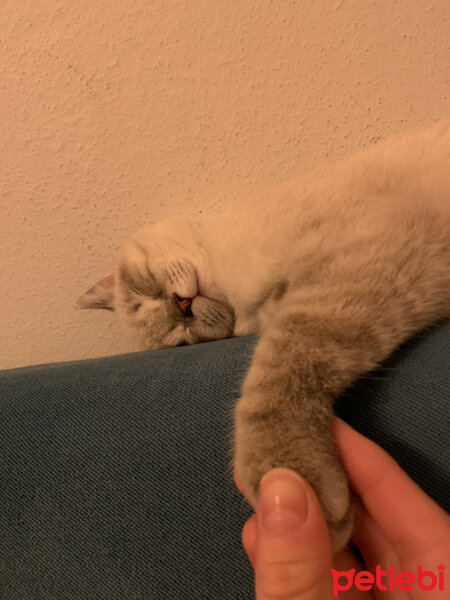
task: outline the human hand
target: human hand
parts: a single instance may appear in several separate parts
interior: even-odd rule
[[[356,553],[344,549],[333,557],[326,523],[315,493],[306,481],[288,469],[275,469],[264,476],[261,482],[257,513],[246,522],[243,531],[243,544],[255,571],[256,600],[328,600],[336,597],[351,600],[365,599],[404,600],[443,600],[450,587],[445,581],[445,572],[437,568],[441,563],[445,564],[450,557],[450,520],[447,514],[418,487],[386,452],[337,418],[334,429],[336,446],[346,469],[353,489],[358,498],[353,540],[364,560],[362,564]],[[244,494],[236,474],[236,483]],[[422,575],[417,571],[420,564]]]

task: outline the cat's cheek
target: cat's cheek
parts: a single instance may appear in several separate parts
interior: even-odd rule
[[[160,348],[165,347],[170,348],[178,346],[181,343],[185,342],[186,336],[185,330],[183,326],[179,325],[165,336],[163,343],[159,346]]]
[[[234,313],[231,307],[222,301],[214,300],[201,296],[196,296],[192,302],[191,309],[194,316],[194,321],[192,327],[194,333],[196,329],[203,330],[201,334],[212,340],[223,339],[227,338],[233,335],[234,319]]]
[[[205,297],[201,296],[197,296],[193,298],[191,308],[193,313],[197,318],[201,319],[207,313],[212,301]]]

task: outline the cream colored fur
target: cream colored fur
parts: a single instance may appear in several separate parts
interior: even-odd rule
[[[294,468],[308,478],[321,499],[335,549],[346,543],[352,529],[352,511],[346,478],[333,449],[330,427],[334,399],[358,378],[374,368],[410,336],[450,314],[450,123],[446,121],[418,134],[376,145],[343,162],[325,166],[277,188],[231,204],[219,213],[208,217],[170,219],[139,231],[120,249],[108,298],[104,293],[112,279],[104,279],[80,298],[79,306],[114,308],[121,319],[137,331],[149,349],[255,333],[261,336],[236,409],[235,458],[237,470],[252,499],[256,502],[259,480],[266,471],[279,465]],[[192,315],[184,313],[179,299],[189,299]]]

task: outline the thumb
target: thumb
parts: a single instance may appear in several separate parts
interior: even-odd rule
[[[301,477],[291,470],[278,468],[267,473],[261,480],[257,514],[257,537],[255,563],[255,583],[257,600],[274,600],[286,598],[293,600],[327,600],[332,597],[331,582],[332,553],[327,526],[318,500],[313,490]]]

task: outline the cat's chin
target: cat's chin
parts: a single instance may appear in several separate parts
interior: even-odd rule
[[[207,269],[200,269],[194,265],[194,268],[196,277],[197,295],[206,299],[214,301],[219,301],[223,303],[229,304],[229,301],[226,295],[212,279],[210,274]]]
[[[206,282],[199,272],[198,269],[195,268],[197,283],[197,295],[205,297],[209,297],[208,294],[209,291]]]
[[[244,318],[237,318],[235,323],[234,332],[234,336],[238,337],[243,336],[251,335],[259,333],[260,327],[259,321],[256,314],[250,317],[248,315]]]

